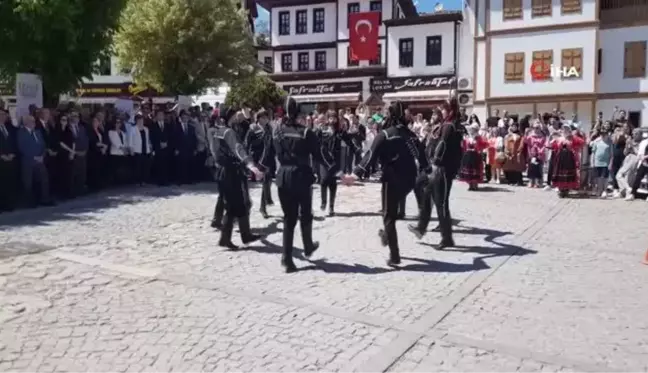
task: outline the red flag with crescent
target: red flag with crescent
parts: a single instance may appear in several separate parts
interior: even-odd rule
[[[374,60],[378,58],[378,53],[380,18],[380,12],[363,12],[349,14],[349,38],[351,54],[350,58],[354,61],[363,60]]]

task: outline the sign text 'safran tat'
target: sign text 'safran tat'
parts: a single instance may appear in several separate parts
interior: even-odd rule
[[[410,91],[435,90],[443,90],[452,88],[455,84],[456,80],[456,76],[448,74],[449,75],[437,75],[413,77],[393,78],[376,78],[371,80],[371,90],[376,93]]]

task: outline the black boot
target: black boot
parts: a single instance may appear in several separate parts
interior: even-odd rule
[[[243,244],[247,244],[258,240],[262,238],[261,235],[252,234],[249,221],[249,215],[238,218],[239,228]]]
[[[383,229],[379,229],[378,231],[378,235],[382,246],[387,246],[388,244],[387,236],[386,235],[384,230]]]
[[[308,218],[301,217],[303,218],[300,221],[300,226],[302,237],[303,244],[304,248],[304,254],[306,258],[310,258],[315,251],[319,248],[319,242],[314,242],[312,236],[312,217]]]
[[[408,225],[408,230],[413,233],[418,238],[416,239],[420,239],[424,236],[426,232],[421,230],[418,226],[411,224]]]
[[[396,229],[395,222],[391,223],[393,224],[385,225],[384,236],[386,240],[389,247],[390,252],[390,256],[387,262],[388,266],[395,266],[400,264],[401,260],[398,245],[398,241]]]
[[[224,206],[224,202],[222,196],[219,194],[215,208],[213,218],[211,224],[211,228],[221,229],[223,225]]]
[[[230,214],[226,214],[222,225],[220,239],[218,245],[227,249],[234,250],[238,249],[238,246],[234,245],[231,240],[234,224],[234,218]]]
[[[269,214],[267,212],[266,205],[267,203],[264,197],[265,196],[262,196],[260,204],[260,210],[259,210],[261,214],[264,219],[268,219],[269,218]]]
[[[337,185],[334,185],[331,190],[330,202],[329,207],[329,211],[328,216],[331,217],[335,216],[335,203],[336,197]]]
[[[436,250],[443,250],[447,248],[450,248],[455,246],[454,240],[452,239],[442,239],[442,241],[438,244],[437,244],[432,247]]]
[[[284,218],[284,227],[282,245],[283,243],[283,254],[281,260],[281,264],[284,268],[286,273],[292,273],[297,271],[297,267],[294,263],[292,253],[293,249],[294,231],[294,224],[287,224]]]
[[[406,212],[406,197],[404,198],[399,203],[398,216],[396,217],[400,220],[405,219],[406,215],[405,210]]]
[[[390,248],[390,255],[388,260],[387,263],[388,266],[395,267],[401,264],[401,259],[398,247],[394,249]]]
[[[321,202],[320,209],[322,211],[324,211],[326,209],[327,205],[327,199],[328,187],[325,185],[320,185]]]

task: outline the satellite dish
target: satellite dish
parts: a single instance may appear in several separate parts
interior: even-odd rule
[[[443,11],[443,4],[441,3],[436,3],[435,8],[434,6],[434,10],[435,12],[439,12]]]

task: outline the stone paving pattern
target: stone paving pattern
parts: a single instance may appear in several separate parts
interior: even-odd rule
[[[208,226],[215,199],[209,184],[193,187],[111,192],[44,209],[17,212],[0,216],[0,372],[11,371],[395,371],[648,371],[648,296],[648,267],[640,263],[648,244],[645,233],[646,203],[579,199],[558,199],[554,192],[490,185],[480,192],[467,192],[464,184],[456,184],[451,201],[456,225],[457,248],[438,253],[430,245],[440,238],[432,231],[420,242],[404,228],[409,221],[398,222],[403,263],[399,271],[385,266],[387,250],[379,245],[376,232],[380,225],[378,184],[368,183],[363,186],[339,187],[336,218],[327,218],[317,210],[314,235],[323,245],[310,262],[302,258],[295,263],[304,270],[288,276],[280,268],[281,223],[279,206],[271,208],[272,217],[264,221],[254,208],[252,224],[268,233],[267,239],[234,253],[217,248],[218,233]],[[408,215],[416,214],[414,198],[409,196]],[[319,190],[314,190],[315,207],[319,205]],[[253,199],[258,202],[259,190],[253,189]]]

